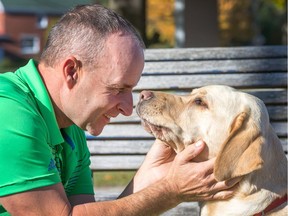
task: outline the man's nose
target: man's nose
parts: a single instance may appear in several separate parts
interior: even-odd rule
[[[141,92],[139,98],[140,101],[147,100],[148,100],[154,97],[154,96],[153,92],[145,90]]]
[[[123,100],[122,99],[119,105],[118,104],[118,109],[120,112],[122,114],[126,116],[130,116],[132,114],[133,110],[133,100],[132,93],[128,94],[130,95],[127,94]]]

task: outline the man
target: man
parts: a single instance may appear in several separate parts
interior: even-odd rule
[[[192,145],[176,156],[171,149],[159,141],[154,144],[141,167],[131,182],[116,201],[94,202],[93,187],[89,167],[89,154],[83,129],[94,135],[99,135],[112,118],[120,114],[128,116],[132,114],[132,89],[138,84],[144,65],[144,44],[132,26],[126,21],[110,10],[96,4],[77,7],[64,15],[51,31],[45,48],[38,63],[32,60],[14,73],[6,73],[0,76],[0,188],[0,214],[23,215],[148,215],[159,214],[185,201],[227,198],[232,194],[232,190],[226,190],[235,183],[216,182],[213,176],[213,160],[200,163],[190,162],[205,148],[203,143]]]

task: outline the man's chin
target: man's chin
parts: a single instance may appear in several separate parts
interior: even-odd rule
[[[94,136],[96,136],[100,135],[103,130],[104,126],[102,127],[100,127],[99,125],[96,127],[87,126],[85,130],[90,134]]]

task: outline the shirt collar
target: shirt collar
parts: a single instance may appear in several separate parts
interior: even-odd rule
[[[17,75],[28,85],[36,100],[36,102],[39,108],[39,110],[48,128],[51,145],[56,145],[64,142],[64,141],[57,123],[55,114],[49,95],[41,77],[37,69],[37,63],[33,60],[31,59],[28,63],[28,64],[23,67],[19,68],[16,72]]]

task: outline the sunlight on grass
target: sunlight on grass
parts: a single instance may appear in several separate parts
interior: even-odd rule
[[[94,186],[98,187],[117,186],[124,186],[128,184],[135,174],[135,171],[111,171],[109,172],[94,172],[93,175],[93,180]]]

